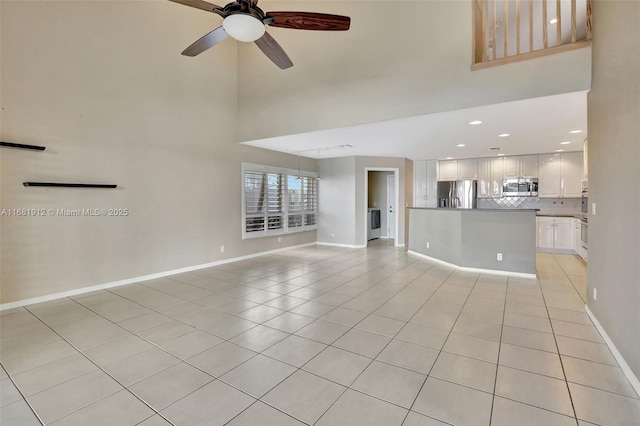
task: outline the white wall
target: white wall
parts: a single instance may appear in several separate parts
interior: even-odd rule
[[[589,215],[588,305],[636,376],[640,377],[640,217],[640,125],[638,118],[640,107],[640,31],[638,25],[640,21],[640,3],[624,1],[594,1],[593,6],[593,80],[592,89],[588,96],[589,148],[589,202],[597,204],[596,215]],[[593,288],[597,288],[597,300],[593,299]]]
[[[240,70],[239,111],[241,116],[252,118],[239,124],[238,137],[243,141],[373,122],[589,89],[591,49],[587,48],[477,71],[470,71],[472,52],[471,2],[463,0],[373,1],[338,0],[288,1],[261,0],[260,5],[266,10],[305,10],[348,15],[352,18],[351,29],[346,32],[319,32],[269,28],[270,34],[282,45],[293,61],[294,67],[284,71],[278,69],[252,44],[241,44],[238,53],[242,66]]]
[[[318,161],[318,171],[321,178],[319,182],[319,214],[317,236],[318,242],[323,243],[353,246],[363,244],[355,240],[356,224],[356,196],[355,157],[341,157],[343,158],[324,159]]]
[[[316,232],[289,235],[279,244],[275,238],[241,241],[241,161],[297,168],[296,157],[238,145],[235,135],[237,116],[237,65],[236,44],[230,40],[194,59],[181,56],[180,51],[217,25],[210,14],[169,2],[128,2],[32,1],[24,2],[1,2],[1,140],[48,146],[44,153],[4,149],[1,158],[1,202],[3,208],[128,208],[128,217],[1,217],[2,303],[61,292],[316,240]],[[24,188],[22,181],[44,181],[119,184],[118,190],[52,189]],[[303,159],[302,168],[315,170],[315,161]]]

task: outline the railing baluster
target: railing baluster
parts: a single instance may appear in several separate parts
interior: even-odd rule
[[[576,0],[571,0],[571,42],[574,43],[576,42]]]
[[[554,0],[505,0],[498,6],[499,0],[472,0],[473,19],[472,23],[473,35],[473,52],[472,56],[474,67],[478,64],[496,61],[495,64],[512,62],[588,46],[592,35],[591,18],[591,0]],[[524,40],[527,22],[523,22],[528,6],[529,41],[528,50]],[[578,22],[578,7],[586,8],[586,22]],[[552,31],[555,24],[555,43],[548,31]],[[586,23],[586,35],[580,30]],[[509,40],[514,30],[516,37]],[[505,38],[499,44],[498,36]],[[553,5],[550,1],[555,1],[555,12]],[[570,39],[568,28],[570,18]],[[515,9],[510,9],[510,5],[515,5]],[[502,53],[498,52],[498,47],[502,48]],[[502,25],[502,31],[497,29]],[[563,34],[563,20],[565,25]],[[564,33],[567,37],[563,41]],[[501,21],[497,20],[500,14]],[[502,6],[502,11],[497,10]]]
[[[591,26],[592,22],[591,1],[592,0],[586,0],[586,40],[591,40],[592,36],[592,28]]]
[[[520,5],[520,0],[516,0],[516,29],[517,33],[516,42],[516,55],[520,55],[521,35],[521,26]]]
[[[548,31],[547,24],[548,26],[547,0],[543,0],[542,5],[542,16],[543,42],[543,46],[545,49],[548,48]]]
[[[561,0],[556,0],[556,10],[557,26],[556,39],[557,45],[561,45],[562,43],[561,18],[562,20],[561,9]]]
[[[494,60],[496,59],[497,43],[497,35],[496,22],[497,10],[496,12],[497,4],[496,6],[497,0],[492,0],[492,14],[493,18],[492,33],[493,38],[492,49],[493,52],[492,56]]]
[[[534,30],[533,9],[533,1],[535,0],[528,0],[529,2],[529,52],[533,52],[534,44]]]
[[[504,53],[503,57],[505,57],[509,56],[508,53],[508,0],[504,0],[503,3],[503,25],[504,29],[503,33],[504,35]]]
[[[489,58],[489,2],[486,0],[482,0],[482,18],[483,32],[482,37],[484,41],[484,53],[483,60],[488,62]]]

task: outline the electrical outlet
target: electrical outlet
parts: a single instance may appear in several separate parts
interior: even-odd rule
[[[501,261],[503,260],[503,256],[502,253],[497,253],[497,261]]]
[[[428,242],[426,242],[426,247],[427,249],[430,248],[430,243]]]
[[[592,202],[592,206],[591,211],[592,215],[596,215],[596,203],[594,202],[593,204]]]
[[[593,297],[594,301],[597,300],[597,288],[594,287],[593,290]]]
[[[223,252],[225,251],[225,246],[223,245],[220,246],[220,251]]]

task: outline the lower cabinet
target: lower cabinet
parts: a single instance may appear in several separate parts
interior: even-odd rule
[[[564,217],[536,217],[537,227],[537,248],[552,252],[569,252],[573,250],[575,246],[574,241],[574,234],[572,231],[572,218]]]

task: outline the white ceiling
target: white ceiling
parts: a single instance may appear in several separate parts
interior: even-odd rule
[[[505,155],[518,155],[551,152],[561,149],[568,151],[581,151],[587,134],[587,93],[583,91],[557,95],[400,119],[243,142],[252,146],[314,158],[326,158],[352,156],[405,157],[413,160],[488,157],[501,153]],[[481,125],[468,125],[472,120],[482,120]],[[490,147],[501,147],[502,151],[488,152]],[[581,134],[570,134],[571,130],[582,130]],[[509,133],[509,137],[499,138],[498,134]],[[564,141],[572,142],[565,145],[559,145]],[[466,147],[456,147],[463,143]],[[352,147],[340,147],[348,144]]]

